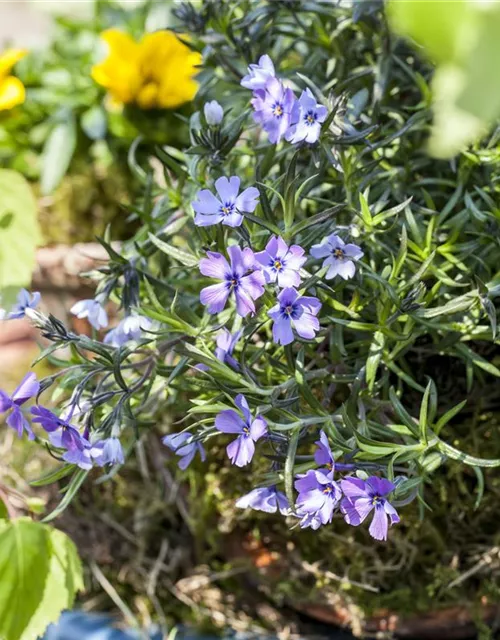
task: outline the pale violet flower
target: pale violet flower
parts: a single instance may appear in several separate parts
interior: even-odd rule
[[[355,244],[346,244],[337,234],[332,234],[322,239],[321,244],[313,245],[310,252],[314,258],[324,258],[323,267],[330,266],[326,274],[326,279],[331,279],[338,275],[346,280],[352,278],[355,273],[355,261],[358,261],[364,254],[362,250]]]
[[[16,302],[7,316],[7,319],[19,319],[24,317],[27,309],[36,309],[41,299],[41,294],[35,291],[32,295],[24,288],[19,291]]]
[[[254,510],[270,513],[275,513],[279,510],[282,515],[289,515],[291,511],[288,500],[285,495],[274,486],[262,487],[256,488],[241,497],[235,502],[235,507],[245,509],[250,508]]]
[[[254,92],[251,103],[254,109],[253,115],[255,122],[261,124],[264,130],[268,133],[269,141],[273,143],[279,143],[288,130],[291,123],[291,118],[292,110],[296,101],[295,95],[291,89],[285,87],[281,81],[274,77],[270,77],[263,88],[260,88]]]
[[[264,251],[256,253],[255,257],[257,261],[262,267],[267,284],[277,282],[278,286],[283,288],[288,287],[298,287],[301,282],[299,271],[308,258],[304,256],[304,249],[297,245],[288,246],[281,237],[273,236],[267,244]]]
[[[108,317],[106,311],[99,300],[95,299],[85,299],[79,301],[72,306],[70,312],[80,319],[87,318],[88,322],[97,330],[107,327],[108,323]]]
[[[270,57],[267,54],[260,57],[258,64],[250,64],[248,68],[248,75],[244,76],[241,82],[242,86],[253,91],[264,88],[268,78],[275,76],[275,70],[274,65]]]
[[[222,106],[215,100],[205,103],[204,107],[204,111],[205,119],[208,125],[213,126],[219,125],[222,121],[224,113]]]
[[[291,115],[291,125],[286,134],[286,140],[294,144],[301,142],[314,143],[319,139],[321,129],[321,125],[326,119],[328,112],[326,107],[317,103],[315,98],[311,91],[307,88],[302,94],[298,100],[294,103]]]
[[[150,330],[152,326],[152,322],[148,317],[133,314],[126,317],[120,321],[118,325],[107,333],[104,339],[104,343],[118,348],[131,341],[135,341],[140,340],[143,336],[143,332],[146,332]]]
[[[196,195],[196,200],[191,204],[196,213],[195,222],[196,226],[209,226],[219,223],[232,227],[240,226],[243,221],[242,212],[250,213],[254,211],[258,203],[259,191],[254,187],[250,187],[240,192],[240,179],[236,175],[229,178],[221,177],[214,183],[218,198],[208,189],[200,190]]]

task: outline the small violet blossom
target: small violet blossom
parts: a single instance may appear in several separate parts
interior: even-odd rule
[[[114,436],[106,439],[99,441],[92,445],[90,450],[91,456],[99,467],[100,466],[120,464],[124,464],[124,455],[122,446],[120,440]]]
[[[147,317],[140,315],[129,315],[120,321],[116,327],[108,332],[104,338],[104,343],[118,348],[131,341],[136,341],[141,339],[143,332],[151,329],[152,321]]]
[[[330,266],[326,274],[326,279],[331,279],[338,275],[345,280],[352,278],[354,276],[356,268],[354,262],[360,259],[364,254],[362,250],[355,244],[345,244],[343,240],[336,234],[332,234],[322,239],[321,244],[313,245],[310,252],[314,258],[326,258],[323,263],[323,267]]]
[[[341,487],[345,497],[341,503],[341,510],[347,523],[354,526],[359,526],[374,509],[374,515],[369,528],[370,535],[377,540],[386,540],[388,531],[388,518],[391,524],[399,523],[400,519],[396,510],[385,497],[394,490],[395,486],[388,480],[372,476],[365,481],[356,477],[348,477],[341,480]]]
[[[232,334],[224,327],[215,340],[217,345],[215,352],[216,357],[219,361],[227,363],[228,365],[237,370],[239,369],[239,364],[232,356],[235,346],[242,334],[242,329]]]
[[[275,76],[275,70],[274,65],[271,59],[268,55],[262,55],[259,59],[258,64],[250,64],[248,68],[248,75],[244,76],[240,84],[244,87],[253,91],[260,89],[264,89],[268,79]]]
[[[290,88],[286,88],[281,81],[274,77],[270,77],[266,82],[265,87],[257,89],[251,102],[254,109],[254,120],[261,125],[268,134],[270,142],[277,143],[284,137],[290,126],[292,110],[296,99],[294,93]]]
[[[256,269],[255,256],[250,248],[243,249],[234,245],[227,248],[230,260],[230,265],[225,257],[218,253],[207,252],[207,257],[200,261],[200,270],[203,275],[218,279],[221,283],[205,287],[200,294],[200,300],[202,304],[207,305],[209,314],[217,314],[223,310],[230,295],[235,297],[237,313],[242,317],[255,313],[254,300],[263,295],[265,279],[261,271]]]
[[[335,469],[335,464],[333,454],[326,434],[322,429],[320,432],[320,440],[315,442],[318,447],[314,455],[315,462],[321,466],[325,466],[328,470],[333,472]]]
[[[332,520],[334,511],[340,501],[342,494],[341,488],[337,482],[333,480],[333,472],[328,472],[321,470],[310,470],[306,473],[298,476],[294,485],[299,494],[297,499],[296,506],[298,514],[304,516],[311,515],[318,519],[322,525],[328,524]],[[309,522],[312,518],[305,518],[304,523],[300,523],[302,528],[310,526],[314,529],[313,523]]]
[[[41,295],[39,292],[35,292],[31,295],[26,289],[21,289],[18,294],[16,302],[7,316],[7,319],[19,319],[24,317],[27,309],[36,309],[41,299]]]
[[[291,511],[288,501],[284,493],[278,491],[274,485],[269,487],[262,487],[254,489],[237,500],[235,506],[243,509],[250,508],[259,511],[263,511],[269,513],[276,513],[278,509],[282,515],[289,515]]]
[[[68,451],[77,450],[82,450],[84,447],[84,440],[77,429],[66,420],[61,417],[56,415],[48,409],[42,406],[35,406],[31,408],[32,420],[33,423],[39,423],[49,435],[49,439],[55,447],[67,449]]]
[[[178,465],[181,470],[185,470],[191,463],[198,452],[203,463],[206,459],[206,453],[202,444],[194,440],[192,434],[185,432],[165,436],[162,440],[163,444],[169,448],[177,455],[181,457],[178,463]]]
[[[210,226],[219,223],[231,227],[239,227],[243,221],[242,212],[250,213],[254,211],[258,203],[259,192],[257,188],[250,187],[239,193],[240,185],[240,180],[236,175],[229,178],[224,177],[218,178],[215,183],[215,188],[219,197],[217,198],[209,189],[204,189],[198,192],[192,206],[196,214],[194,222],[198,226]]]
[[[33,440],[35,436],[28,421],[22,412],[20,407],[28,400],[38,394],[40,385],[34,373],[30,371],[23,379],[11,396],[0,390],[0,413],[4,413],[10,410],[10,414],[7,418],[6,422],[8,426],[16,430],[20,438],[25,430],[30,440]]]
[[[89,323],[97,330],[107,327],[108,323],[108,317],[106,311],[99,300],[95,299],[87,299],[79,301],[73,305],[70,311],[71,313],[80,319],[87,318]]]
[[[215,100],[209,101],[211,102],[206,102],[204,106],[204,113],[206,122],[210,126],[217,126],[222,122],[224,113],[222,106]]]
[[[307,88],[302,94],[298,100],[294,103],[291,115],[291,125],[286,134],[286,140],[294,144],[301,142],[314,143],[319,139],[321,129],[321,125],[326,119],[328,111],[326,107],[317,103],[315,98],[311,91]]]
[[[279,287],[298,287],[301,282],[299,271],[308,258],[304,256],[304,250],[299,245],[293,245],[289,248],[282,238],[274,236],[268,242],[264,251],[256,253],[255,257],[262,267],[267,284],[277,282]]]
[[[293,327],[299,336],[305,339],[312,339],[320,328],[319,321],[316,317],[321,307],[320,301],[314,297],[300,296],[298,292],[292,288],[286,288],[278,295],[278,303],[267,314],[274,320],[273,329],[273,340],[279,344],[287,345],[294,341]]]
[[[248,404],[244,396],[240,394],[235,398],[235,403],[242,413],[243,418],[234,410],[224,410],[216,416],[215,423],[216,429],[224,433],[239,434],[237,438],[227,446],[226,451],[232,463],[239,467],[245,466],[252,460],[255,450],[255,442],[257,441],[267,433],[267,424],[263,417],[259,415],[252,419]]]

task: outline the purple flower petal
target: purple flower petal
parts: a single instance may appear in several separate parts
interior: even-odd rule
[[[17,406],[21,405],[29,399],[37,395],[39,391],[40,385],[36,378],[35,372],[27,373],[12,395],[12,400]]]
[[[244,420],[247,425],[250,425],[252,418],[248,402],[243,394],[238,394],[235,398],[235,402],[236,406],[240,409],[244,417]]]
[[[207,215],[215,215],[219,213],[219,210],[222,205],[220,201],[213,195],[211,191],[207,189],[199,190],[196,196],[196,200],[192,204],[193,209],[197,213]]]
[[[256,441],[267,434],[267,422],[261,416],[257,416],[255,420],[252,423],[250,429],[250,435],[253,440]]]
[[[252,460],[255,450],[255,445],[253,440],[245,435],[241,435],[228,445],[226,449],[229,458],[233,464],[239,467],[246,466]]]
[[[200,271],[203,275],[221,280],[224,280],[228,274],[231,275],[231,269],[225,257],[218,253],[211,252],[207,252],[207,258],[203,258],[200,262],[199,267]]]
[[[229,202],[234,204],[238,195],[240,186],[240,178],[236,176],[229,177],[229,179],[225,177],[221,177],[217,179],[215,183],[215,187],[222,203]]]
[[[376,476],[370,476],[366,481],[366,485],[368,489],[370,494],[375,494],[381,497],[386,495],[394,491],[395,487],[393,483],[388,480],[384,478],[380,478]]]
[[[384,509],[382,505],[376,505],[373,518],[369,528],[369,532],[372,537],[377,540],[387,540],[388,526],[387,516]]]
[[[236,199],[236,208],[240,211],[252,213],[258,205],[259,194],[260,196],[258,189],[254,187],[249,187],[242,192]]]
[[[224,282],[216,285],[211,285],[201,290],[200,295],[200,300],[202,304],[208,306],[208,312],[211,314],[216,314],[222,311],[225,306],[230,293],[230,291]]]
[[[222,411],[215,417],[215,428],[224,433],[241,433],[246,425],[238,413],[231,409]]]

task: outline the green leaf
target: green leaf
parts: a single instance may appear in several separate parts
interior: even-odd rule
[[[62,610],[72,607],[75,593],[83,588],[82,572],[76,549],[70,539],[63,533],[28,518],[20,518],[12,521],[0,521],[0,574],[2,578],[2,589],[0,589],[0,637],[10,640],[36,640],[45,630],[49,624],[57,620]]]
[[[7,223],[0,228],[0,293],[2,297],[2,306],[6,306],[13,302],[19,288],[26,286],[31,282],[32,273],[35,265],[35,250],[40,241],[40,232],[37,220],[37,206],[29,184],[24,177],[12,170],[2,169],[0,173],[0,219],[8,218]]]
[[[377,370],[383,355],[383,351],[385,344],[385,335],[380,331],[376,331],[373,337],[373,340],[371,344],[366,364],[366,380],[370,391],[373,390],[376,377]]]
[[[154,245],[171,258],[176,260],[187,267],[193,267],[198,265],[198,260],[195,256],[161,240],[154,235],[150,233],[149,238]]]
[[[41,191],[43,195],[51,194],[58,185],[66,173],[68,169],[76,147],[77,136],[74,116],[70,111],[66,120],[57,124],[52,131],[45,144],[42,154],[42,168],[40,181],[41,185]]]
[[[95,105],[83,113],[81,117],[81,126],[86,135],[92,140],[99,140],[105,137],[107,129],[107,125],[106,114],[103,108],[97,105]]]

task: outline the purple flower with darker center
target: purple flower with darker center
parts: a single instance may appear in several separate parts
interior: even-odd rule
[[[207,305],[209,313],[216,314],[223,310],[230,295],[234,295],[237,312],[240,316],[244,317],[250,313],[255,314],[254,300],[263,295],[265,279],[261,271],[256,269],[255,257],[253,251],[249,248],[242,249],[234,245],[227,248],[230,259],[230,265],[225,257],[218,253],[207,252],[207,258],[200,260],[200,270],[203,275],[222,280],[220,284],[212,285],[203,289],[200,294],[200,300],[202,304]]]
[[[118,348],[131,341],[135,341],[140,340],[143,336],[143,332],[151,329],[152,323],[151,319],[145,316],[133,314],[122,319],[116,327],[108,332],[104,338],[104,343]]]
[[[279,510],[282,515],[287,515],[291,512],[288,500],[285,495],[274,486],[262,487],[254,489],[237,500],[235,506],[243,509],[250,508],[259,511],[263,511],[269,513],[275,513]]]
[[[194,440],[194,436],[184,431],[183,433],[173,434],[165,436],[161,441],[176,454],[182,458],[177,462],[180,469],[185,470],[191,463],[198,452],[203,463],[206,459],[206,455],[205,450],[202,444]]]
[[[318,141],[321,131],[321,125],[326,119],[328,112],[326,107],[317,103],[315,98],[311,91],[307,88],[300,97],[294,104],[291,115],[291,125],[286,134],[286,140],[294,144],[304,141],[311,144]]]
[[[36,374],[30,371],[23,379],[11,396],[0,390],[0,413],[4,413],[10,410],[9,414],[6,421],[7,425],[17,431],[18,436],[22,437],[23,431],[26,431],[30,440],[33,440],[35,436],[27,419],[22,412],[20,407],[29,399],[37,395],[40,385],[36,378]]]
[[[308,472],[297,477],[294,485],[299,494],[296,503],[297,513],[303,516],[308,514],[313,516],[319,520],[323,525],[332,521],[333,513],[341,498],[342,494],[340,487],[337,482],[333,480],[333,472],[328,472],[321,470],[309,470]],[[309,522],[310,518],[305,518],[308,523],[303,526],[313,526]]]
[[[99,441],[91,445],[90,453],[96,464],[100,466],[120,464],[124,464],[124,458],[123,449],[119,439],[115,437],[111,437]]]
[[[96,299],[87,299],[79,301],[73,305],[70,311],[71,313],[80,319],[87,318],[89,323],[97,330],[107,327],[108,323],[108,317],[106,312],[100,301]]]
[[[248,404],[244,396],[240,394],[235,399],[235,403],[243,414],[243,418],[234,410],[224,410],[216,416],[215,423],[216,429],[224,433],[239,434],[237,438],[227,446],[226,450],[231,462],[237,466],[242,467],[246,465],[251,461],[255,451],[255,442],[257,441],[267,433],[267,424],[263,417],[259,415],[252,419]]]
[[[274,320],[273,329],[273,340],[279,344],[286,345],[294,341],[293,327],[299,336],[305,339],[312,339],[320,328],[319,321],[316,316],[321,308],[321,302],[315,297],[300,296],[298,292],[292,288],[286,288],[278,295],[278,304],[271,309],[267,314]]]
[[[31,295],[27,290],[23,288],[18,293],[16,302],[7,316],[7,319],[19,319],[24,317],[27,309],[36,309],[41,299],[41,295],[39,292],[35,292]]]
[[[260,89],[264,89],[266,83],[269,78],[275,76],[275,70],[274,65],[271,59],[268,55],[262,55],[259,59],[258,64],[250,64],[248,68],[248,75],[244,76],[240,84],[244,87],[253,91]]]
[[[333,454],[326,434],[322,429],[320,432],[320,440],[315,442],[318,447],[314,455],[315,462],[319,465],[324,466],[330,471],[333,472],[335,469],[335,464]]]
[[[254,121],[262,125],[268,134],[270,142],[277,143],[284,137],[290,125],[292,109],[296,100],[295,96],[292,90],[284,87],[283,83],[275,77],[270,77],[266,82],[264,88],[260,88],[254,92],[254,97],[251,102],[255,111],[254,116]]]
[[[39,423],[49,434],[49,440],[56,448],[63,448],[69,451],[83,451],[88,443],[82,437],[77,429],[67,421],[55,415],[52,411],[41,406],[35,406],[31,408],[32,420],[33,423]]]
[[[362,523],[373,509],[374,515],[369,528],[370,535],[377,540],[386,540],[388,531],[388,519],[391,524],[399,523],[400,519],[396,510],[385,497],[396,488],[389,480],[372,476],[365,481],[356,477],[348,477],[341,480],[341,487],[345,497],[341,503],[341,510],[347,523],[356,526]]]
[[[323,267],[330,266],[326,274],[326,279],[331,279],[338,275],[346,280],[352,278],[355,273],[355,261],[359,260],[364,254],[362,250],[355,244],[345,244],[343,240],[336,234],[332,234],[322,239],[321,244],[313,245],[310,252],[314,258],[326,258],[323,263]]]
[[[277,282],[279,287],[298,287],[301,282],[299,271],[308,258],[304,256],[304,251],[299,245],[293,245],[289,248],[282,238],[274,236],[268,242],[264,251],[255,254],[255,258],[262,266],[265,278],[267,283],[272,283]]]
[[[210,126],[215,126],[219,125],[222,121],[224,113],[222,106],[215,100],[205,103],[204,108],[204,113],[206,122]]]
[[[212,194],[211,190],[205,189],[198,192],[192,206],[196,214],[194,223],[198,226],[210,226],[220,222],[224,225],[231,227],[239,227],[243,221],[242,212],[250,213],[254,211],[258,203],[259,192],[257,188],[250,187],[239,193],[240,185],[240,180],[236,175],[229,178],[222,177],[215,181],[215,188],[219,198]]]

